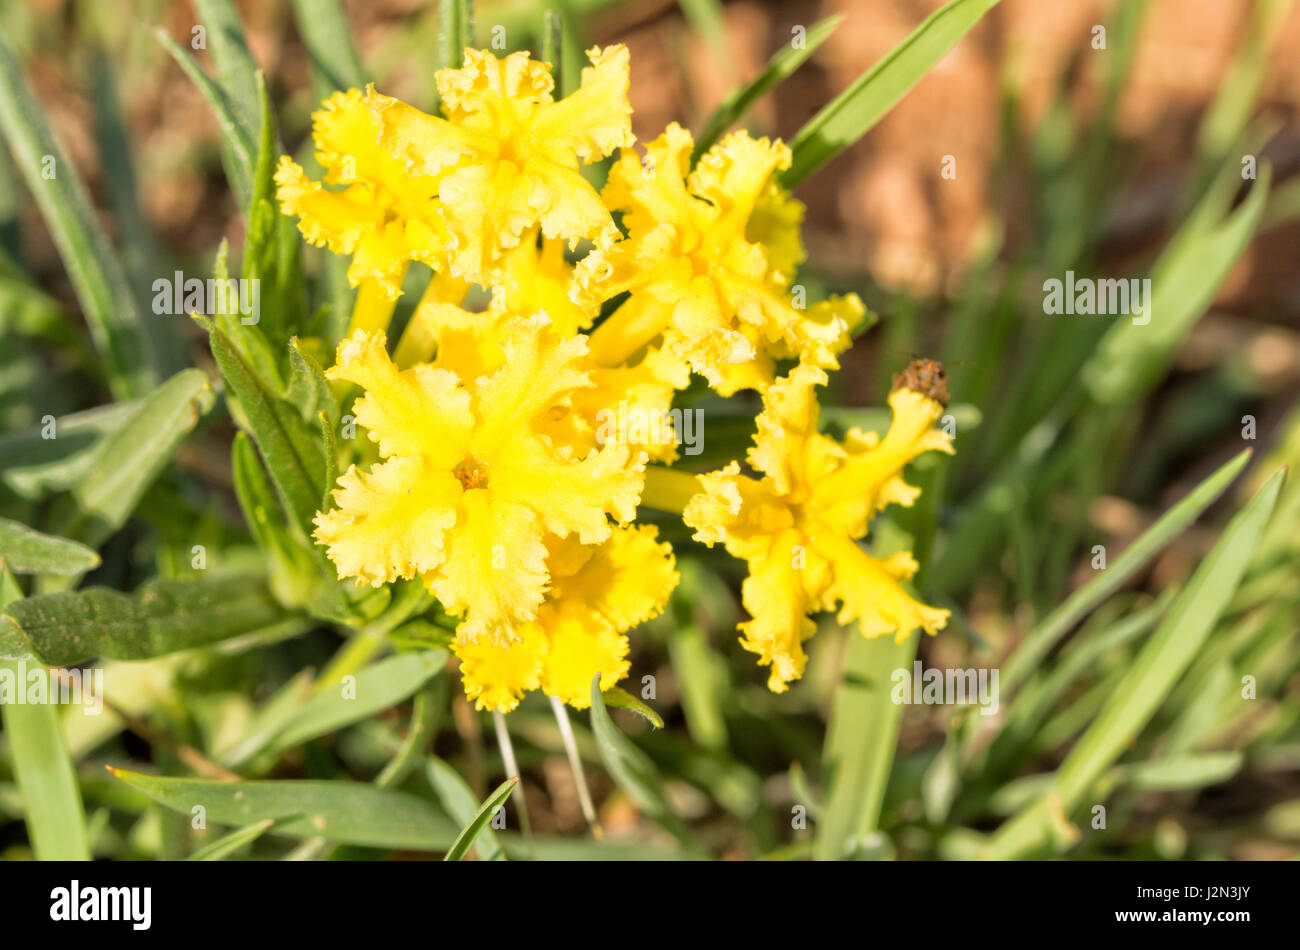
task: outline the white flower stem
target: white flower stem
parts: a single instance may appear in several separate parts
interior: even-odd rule
[[[495,731],[506,772],[506,776],[520,778],[521,784],[515,797],[517,804],[522,831],[526,839],[531,840],[531,829],[522,782],[511,740],[506,727],[504,715],[498,710],[493,710],[493,719]]]
[[[564,702],[553,695],[550,700],[561,734],[574,778],[581,809],[594,837],[603,838],[603,830],[598,820],[579,755],[574,735]]]

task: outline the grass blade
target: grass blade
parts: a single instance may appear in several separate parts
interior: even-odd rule
[[[469,823],[464,828],[444,857],[444,861],[459,861],[464,857],[478,836],[487,826],[498,807],[503,807],[519,782],[517,775],[506,780],[485,800]]]
[[[363,89],[367,78],[352,38],[352,34],[346,16],[337,0],[292,0],[295,23],[311,58],[314,85],[318,99],[323,99],[336,90]]]
[[[216,861],[223,860],[259,838],[275,824],[275,819],[266,819],[237,830],[197,850],[185,860],[192,861]]]
[[[1055,774],[1049,790],[998,830],[988,847],[986,857],[1008,858],[1041,852],[1051,843],[1054,826],[1062,813],[1067,815],[1079,806],[1095,783],[1134,740],[1201,649],[1241,579],[1274,506],[1285,477],[1285,469],[1276,473],[1229,523],[1215,545],[1182,590],[1162,622]]]
[[[1244,450],[1206,479],[1144,532],[1105,570],[1074,593],[1035,628],[1001,668],[1000,688],[1006,696],[1038,666],[1055,644],[1086,615],[1106,600],[1174,538],[1190,525],[1227,490],[1249,461],[1252,452]]]
[[[422,653],[399,654],[376,663],[356,673],[354,682],[316,694],[285,724],[283,732],[271,743],[271,749],[282,750],[336,731],[396,705],[412,695],[443,669],[447,656],[446,651],[436,650]]]
[[[26,703],[0,702],[0,715],[9,744],[15,777],[22,793],[29,838],[37,860],[89,860],[91,856],[79,786],[60,723],[59,706],[51,703]],[[0,608],[8,608],[21,599],[21,594],[11,574],[0,565]],[[19,673],[18,663],[0,659],[0,671],[17,681]]]
[[[614,780],[646,814],[669,830],[686,846],[690,847],[690,837],[684,825],[671,808],[663,791],[662,780],[652,761],[622,733],[610,717],[605,705],[597,677],[593,678],[592,691],[591,722],[601,757]]]
[[[723,132],[744,116],[756,101],[798,69],[831,35],[843,19],[843,15],[836,15],[820,21],[809,30],[804,38],[804,44],[800,49],[788,44],[772,56],[765,70],[753,81],[738,88],[715,110],[697,139],[692,160],[693,165],[717,140]]]
[[[83,181],[56,141],[40,107],[23,80],[19,66],[5,40],[0,35],[0,127],[56,245],[85,314],[94,342],[105,363],[111,388],[117,399],[141,395],[158,381],[151,367],[152,357],[144,328],[145,315],[132,291],[129,280],[97,218]]]
[[[426,851],[444,851],[452,842],[457,829],[426,801],[406,793],[357,782],[301,780],[222,782],[197,779],[165,778],[109,767],[110,774],[162,805],[189,817],[196,806],[203,806],[208,823],[244,826],[271,818],[277,822],[266,832],[273,835],[300,838],[322,837],[330,841],[374,847]]]
[[[813,117],[796,135],[790,144],[793,154],[791,167],[782,174],[782,183],[792,189],[814,171],[858,140],[943,56],[996,4],[999,0],[953,0],[932,14],[905,39]]]

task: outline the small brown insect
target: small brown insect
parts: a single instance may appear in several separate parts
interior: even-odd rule
[[[913,360],[903,372],[894,374],[891,392],[901,389],[908,389],[919,393],[945,406],[949,403],[948,381],[947,374],[942,364],[935,360],[921,358]]]

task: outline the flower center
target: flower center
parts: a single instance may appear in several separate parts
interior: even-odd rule
[[[464,490],[485,489],[488,485],[488,470],[485,464],[472,455],[466,457],[454,468],[453,473]]]

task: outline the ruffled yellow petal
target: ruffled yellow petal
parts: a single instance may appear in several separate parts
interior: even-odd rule
[[[503,643],[516,635],[519,625],[536,617],[537,609],[543,600],[548,578],[545,562],[546,550],[537,516],[529,506],[500,498],[494,491],[475,489],[462,493],[456,525],[446,533],[446,557],[437,572],[429,577],[431,590],[451,615],[465,617],[457,633],[465,639],[475,640],[485,636]]]
[[[603,48],[593,47],[586,53],[592,65],[583,69],[579,88],[558,103],[538,110],[531,130],[547,150],[553,161],[565,163],[574,157],[584,163],[596,160],[633,144],[631,125],[632,108],[628,100],[630,81],[630,58],[626,46],[618,44]]]
[[[755,204],[754,209],[745,227],[746,241],[763,246],[767,258],[768,278],[783,290],[790,286],[800,265],[804,262],[806,255],[800,232],[806,208],[773,178],[768,183]]]
[[[932,635],[946,625],[950,611],[929,607],[912,598],[899,583],[912,578],[918,566],[910,554],[902,552],[884,560],[872,557],[851,540],[828,535],[815,542],[833,566],[833,580],[825,594],[826,607],[841,603],[837,619],[844,625],[856,621],[862,634],[870,638],[892,634],[899,643],[919,628]]]
[[[438,177],[413,170],[381,144],[382,120],[367,98],[355,89],[329,96],[314,115],[313,132],[318,159],[326,171],[324,184],[310,181],[300,167],[284,156],[275,176],[283,212],[300,217],[300,228],[310,244],[328,245],[333,252],[354,255],[347,276],[354,287],[371,278],[390,300],[400,294],[402,278],[410,261],[439,264],[452,241],[443,219]]]
[[[581,364],[587,352],[587,338],[579,336],[562,340],[552,332],[545,318],[508,320],[501,329],[498,341],[503,354],[502,365],[493,375],[477,383],[476,411],[482,423],[474,434],[474,446],[484,452],[493,452],[521,426],[529,424],[540,414],[565,398],[570,391],[592,385]]]
[[[504,497],[523,501],[535,510],[546,529],[562,537],[575,532],[583,543],[597,543],[609,537],[610,525],[606,516],[611,514],[622,524],[633,519],[643,483],[644,461],[629,463],[629,451],[626,446],[609,445],[581,460],[562,461],[537,438],[520,439],[509,454],[492,467],[492,490]]]
[[[732,556],[747,560],[754,560],[765,556],[771,545],[771,537],[794,526],[794,514],[768,482],[756,480],[740,474],[738,463],[733,461],[721,470],[700,475],[698,479],[703,491],[691,498],[683,514],[684,523],[695,529],[694,538],[710,546],[721,541]]]
[[[659,542],[657,527],[650,525],[614,528],[607,542],[594,548],[590,557],[579,570],[567,576],[556,576],[553,598],[559,605],[580,604],[589,612],[588,625],[606,624],[619,631],[628,630],[661,612],[678,581],[671,545]]]
[[[564,245],[560,240],[542,239],[539,243],[537,231],[533,230],[525,234],[519,245],[506,253],[502,261],[498,284],[494,287],[493,310],[503,313],[525,316],[543,312],[550,319],[555,332],[562,337],[569,337],[591,326],[597,312],[595,308],[579,306],[569,298],[569,288],[573,281],[573,267],[564,259]]]
[[[600,684],[602,691],[611,688],[627,675],[630,665],[626,658],[629,648],[627,637],[611,628],[602,626],[592,627],[581,619],[561,612],[558,617],[547,624],[548,650],[542,662],[541,688],[546,694],[560,699],[577,709],[586,709],[590,704],[591,683],[597,673],[601,674]]]
[[[487,50],[467,50],[465,66],[437,74],[448,119],[426,115],[406,105],[374,94],[367,98],[381,124],[380,143],[415,171],[440,176],[440,195],[449,228],[457,243],[450,255],[451,273],[487,286],[495,280],[504,255],[520,244],[526,231],[538,226],[546,237],[574,243],[583,238],[609,245],[619,234],[607,208],[579,172],[580,165],[631,144],[627,51],[622,46],[590,51],[594,66],[584,71],[581,88],[561,102],[552,102],[550,68],[520,52],[498,59]]]
[[[882,508],[890,504],[910,506],[920,491],[902,478],[903,468],[920,454],[932,450],[952,454],[951,438],[934,426],[945,410],[941,403],[912,390],[899,388],[888,397],[893,414],[890,427],[884,438],[878,442],[859,440],[860,449],[851,452],[841,469],[823,480],[815,487],[816,502],[826,519],[854,537],[864,534],[871,517]]]
[[[848,317],[860,304],[854,296],[810,312],[788,290],[803,252],[797,233],[802,208],[775,184],[775,174],[790,164],[790,152],[784,144],[733,132],[706,152],[693,171],[688,171],[692,142],[688,132],[675,125],[647,146],[643,160],[626,151],[612,169],[603,195],[608,206],[623,211],[628,238],[586,257],[576,269],[572,297],[582,305],[592,305],[626,292],[632,295],[593,334],[593,359],[604,365],[616,365],[663,333],[664,343],[721,392],[730,393],[746,385],[763,386],[770,380],[773,360],[794,357],[813,365],[834,369],[838,354],[850,345]],[[775,243],[769,248],[762,240],[769,234]]]
[[[484,636],[473,642],[459,637],[451,647],[461,664],[461,673],[467,697],[473,700],[477,709],[508,712],[515,708],[524,694],[541,686],[544,658],[549,647],[547,638],[538,623],[530,623],[519,626],[517,639],[505,645]]]
[[[381,456],[425,454],[435,465],[449,470],[466,455],[474,419],[470,406],[470,396],[454,373],[422,365],[400,372],[387,354],[385,336],[382,331],[369,335],[358,330],[353,336],[339,345],[335,365],[326,371],[327,378],[347,380],[365,388],[366,394],[354,404],[357,422],[367,429],[372,440],[378,442]]]
[[[806,615],[816,608],[806,597],[801,573],[805,555],[800,532],[786,531],[775,537],[766,556],[750,563],[750,572],[742,586],[742,600],[753,619],[741,624],[741,645],[747,650],[759,655],[758,665],[771,667],[767,686],[774,692],[783,692],[790,682],[802,676],[807,659],[802,643],[813,635],[816,627]]]
[[[446,471],[440,471],[419,458],[394,458],[363,473],[353,466],[341,476],[333,495],[337,508],[316,514],[314,538],[325,546],[341,577],[354,577],[373,586],[434,571],[445,561],[445,534],[457,521],[456,506],[461,493],[459,484]]]

